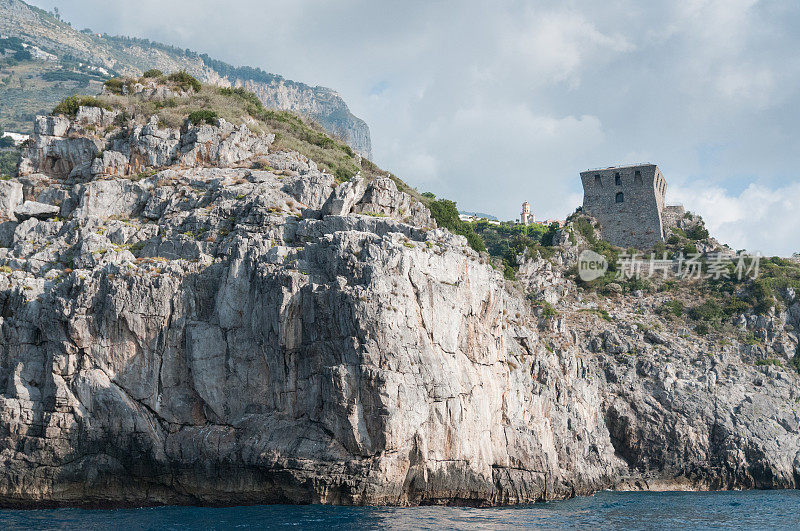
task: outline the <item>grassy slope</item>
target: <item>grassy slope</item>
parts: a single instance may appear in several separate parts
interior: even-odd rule
[[[171,80],[169,75],[155,78],[115,78],[107,82],[108,86],[120,90],[122,85],[130,85],[138,81],[146,83],[152,81],[171,87],[176,91],[185,90],[195,83],[201,88],[198,92],[191,89],[189,97],[177,97],[164,100],[147,100],[138,95],[104,94],[96,97],[86,96],[65,99],[53,111],[66,114],[74,113],[79,105],[99,105],[124,111],[124,117],[141,124],[146,123],[152,115],[157,115],[162,125],[178,128],[194,113],[202,110],[207,116],[222,118],[237,125],[247,122],[248,127],[256,132],[267,132],[276,134],[274,148],[296,151],[315,161],[320,168],[333,174],[339,182],[348,180],[360,171],[367,178],[382,176],[391,177],[402,191],[406,191],[421,200],[426,201],[417,192],[395,176],[382,170],[369,160],[358,156],[343,142],[328,135],[318,124],[287,111],[277,111],[265,108],[255,95],[242,89],[227,89],[209,85],[202,85],[190,76],[184,82]]]

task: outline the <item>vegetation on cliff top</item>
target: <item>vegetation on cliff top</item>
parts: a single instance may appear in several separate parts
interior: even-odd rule
[[[476,234],[480,236],[485,243],[486,249],[491,256],[502,259],[504,276],[508,279],[514,279],[519,268],[517,257],[527,252],[528,256],[533,256],[537,253],[544,258],[550,258],[555,252],[553,246],[553,237],[557,229],[556,225],[548,226],[536,224],[526,226],[507,222],[496,225],[484,220],[480,220],[472,223]]]
[[[431,212],[432,217],[436,220],[438,226],[450,230],[450,232],[466,237],[467,241],[471,248],[478,252],[485,252],[486,248],[484,242],[478,234],[476,234],[471,224],[461,220],[455,202],[445,199],[441,199],[437,200],[427,195],[429,201],[427,205]]]
[[[98,107],[110,110],[111,106],[99,98],[90,96],[78,96],[77,95],[67,97],[60,102],[53,110],[52,115],[62,114],[74,118],[81,106],[88,107]]]
[[[274,148],[296,151],[315,161],[321,169],[332,173],[339,182],[350,180],[359,170],[368,175],[386,175],[371,162],[357,156],[346,143],[327,134],[320,125],[310,120],[287,111],[279,111],[265,108],[256,95],[242,88],[223,88],[203,84],[184,71],[165,75],[156,69],[146,71],[145,76],[137,79],[119,77],[105,81],[106,93],[96,96],[71,96],[64,99],[54,108],[53,113],[75,116],[79,106],[93,106],[124,111],[124,117],[138,123],[145,123],[152,115],[157,115],[162,125],[179,129],[187,119],[193,123],[213,123],[220,118],[237,125],[244,123],[256,133],[267,132],[275,134]],[[183,95],[161,99],[132,94],[134,84],[155,82]]]

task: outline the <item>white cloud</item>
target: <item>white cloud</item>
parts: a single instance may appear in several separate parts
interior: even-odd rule
[[[631,51],[636,47],[620,34],[606,34],[601,32],[579,12],[572,10],[546,11],[531,9],[518,19],[509,22],[509,27],[499,37],[501,59],[498,66],[511,62],[519,68],[531,72],[542,83],[555,83],[567,80],[573,87],[579,83],[583,65],[589,60],[598,61],[621,52]]]
[[[798,202],[800,195],[800,182],[796,182],[784,187],[771,188],[758,184],[751,184],[738,195],[730,194],[720,187],[701,183],[695,183],[688,187],[680,187],[670,192],[670,198],[685,205],[689,209],[702,215],[712,235],[736,249],[745,249],[749,251],[788,256],[795,252],[800,252],[800,216],[797,212]]]

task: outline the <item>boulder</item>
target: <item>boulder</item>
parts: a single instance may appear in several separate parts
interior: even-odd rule
[[[357,202],[361,200],[366,190],[366,186],[365,179],[359,174],[348,181],[338,185],[322,207],[322,214],[327,215],[340,216],[349,214]]]
[[[92,107],[80,106],[77,113],[75,121],[83,125],[91,125],[99,127],[107,127],[113,124],[115,119],[119,112],[98,107]]]
[[[35,201],[26,201],[14,210],[16,217],[19,221],[23,221],[32,218],[43,220],[49,219],[57,216],[60,211],[60,207]]]

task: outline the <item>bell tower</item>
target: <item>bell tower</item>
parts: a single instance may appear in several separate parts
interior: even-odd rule
[[[525,201],[522,205],[522,209],[520,219],[521,224],[526,226],[531,224],[534,220],[529,202]]]

